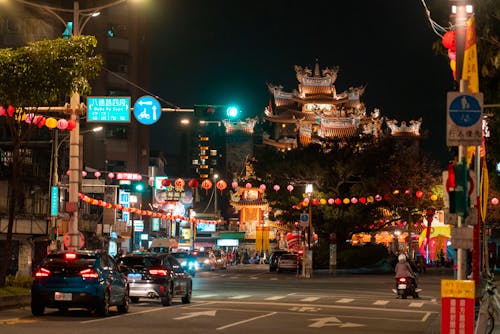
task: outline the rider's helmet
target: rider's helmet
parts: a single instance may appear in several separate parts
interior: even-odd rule
[[[398,261],[401,262],[405,262],[406,260],[406,256],[404,254],[400,254],[398,257]]]

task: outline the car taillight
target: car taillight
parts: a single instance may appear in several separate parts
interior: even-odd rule
[[[78,274],[84,278],[97,278],[99,277],[97,272],[93,269],[90,268],[82,270]]]
[[[168,271],[164,269],[150,269],[149,272],[151,275],[166,276],[168,275]]]
[[[51,272],[48,270],[44,268],[41,268],[35,272],[35,277],[47,277],[49,276]]]
[[[77,256],[76,255],[75,253],[66,253],[65,255],[65,259],[68,260],[75,260]]]

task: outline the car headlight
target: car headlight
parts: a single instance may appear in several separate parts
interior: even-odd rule
[[[186,262],[185,260],[181,262],[181,266],[184,267],[187,265],[187,260]]]
[[[223,261],[221,259],[217,259],[216,262],[219,263]]]

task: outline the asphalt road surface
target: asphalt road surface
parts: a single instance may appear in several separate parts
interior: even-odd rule
[[[265,265],[241,265],[225,270],[198,273],[194,280],[192,304],[183,305],[180,300],[174,300],[174,306],[164,308],[156,300],[142,300],[137,304],[131,304],[129,314],[112,313],[110,317],[100,318],[82,309],[74,309],[62,314],[54,309],[47,309],[43,317],[32,317],[29,307],[0,311],[0,333],[11,334],[39,334],[72,333],[99,334],[110,333],[131,334],[156,333],[181,334],[210,333],[233,334],[256,333],[260,334],[307,333],[440,333],[440,279],[453,279],[452,271],[438,270],[420,275],[419,286],[423,289],[419,299],[397,299],[391,290],[393,283],[392,275],[330,275],[324,272],[317,273],[309,280],[292,273],[271,273]]]

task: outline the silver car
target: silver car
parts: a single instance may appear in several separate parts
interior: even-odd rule
[[[301,260],[299,256],[296,254],[284,254],[279,257],[278,261],[277,272],[286,271],[300,271],[302,266]]]

